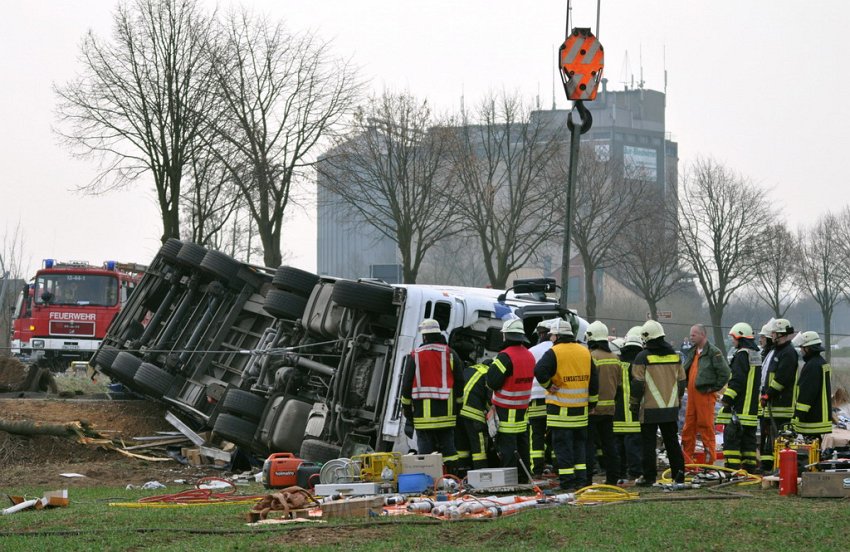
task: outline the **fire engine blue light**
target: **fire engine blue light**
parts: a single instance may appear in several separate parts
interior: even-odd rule
[[[109,270],[115,270],[116,266],[116,261],[112,260],[110,260],[106,262],[106,268]]]
[[[53,268],[54,264],[54,259],[44,259],[43,262],[45,268]]]

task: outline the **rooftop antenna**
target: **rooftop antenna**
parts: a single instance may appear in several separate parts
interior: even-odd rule
[[[644,87],[643,69],[642,60],[642,42],[639,47],[639,77],[638,88],[643,89]]]
[[[663,84],[664,88],[663,89],[665,97],[665,101],[666,103],[667,85],[667,80],[666,57],[666,43],[663,47],[663,74],[664,80]]]
[[[626,49],[623,62],[621,69],[621,84],[623,84],[624,88],[628,89],[629,85],[629,81],[628,79],[631,72],[628,49],[627,51]]]

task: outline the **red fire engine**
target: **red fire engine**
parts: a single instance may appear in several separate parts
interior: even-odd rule
[[[20,293],[14,310],[12,349],[13,354],[61,371],[73,360],[88,360],[97,349],[112,320],[126,302],[146,267],[109,261],[98,267],[81,261],[61,262],[51,259],[45,259],[42,267]]]

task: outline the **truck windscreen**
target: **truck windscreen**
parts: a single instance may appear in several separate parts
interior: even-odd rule
[[[118,279],[112,276],[104,275],[80,274],[45,274],[38,277],[36,281],[35,298],[36,304],[73,305],[116,306],[118,299]]]

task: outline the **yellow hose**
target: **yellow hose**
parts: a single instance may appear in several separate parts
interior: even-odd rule
[[[740,485],[753,485],[758,484],[762,481],[762,477],[748,472],[744,469],[737,469],[705,464],[686,464],[685,468],[699,468],[711,470],[727,472],[735,476],[746,477],[747,479],[738,483]],[[668,469],[663,472],[659,481],[664,484],[670,484],[674,483],[671,477],[671,469]],[[693,477],[686,476],[685,481],[689,482],[693,481]]]
[[[629,492],[622,488],[616,486],[599,484],[595,484],[579,489],[575,494],[576,502],[580,504],[603,502],[614,502],[639,499],[639,494],[636,492]]]

